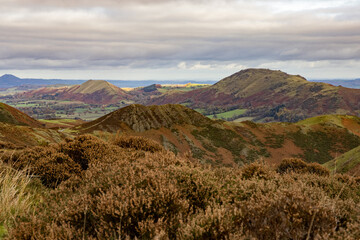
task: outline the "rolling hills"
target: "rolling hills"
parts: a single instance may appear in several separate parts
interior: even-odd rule
[[[160,143],[167,149],[177,153],[185,154],[190,153],[192,157],[204,162],[215,164],[235,165],[250,162],[261,159],[272,164],[278,164],[283,158],[292,157],[298,157],[310,162],[316,162],[323,163],[360,145],[360,136],[358,135],[360,127],[360,121],[358,117],[338,115],[311,119],[307,122],[291,123],[256,123],[248,121],[240,123],[212,120],[184,106],[168,104],[160,106],[153,106],[131,105],[108,114],[96,120],[82,124],[71,129],[72,134],[79,134],[90,133],[107,138],[112,135],[116,134],[147,137]],[[328,122],[326,118],[333,118],[334,123]]]
[[[112,84],[106,81],[102,80],[89,80],[79,85],[60,87],[47,87],[30,91],[25,92],[21,94],[17,94],[14,98],[31,99],[37,99],[60,100],[65,100],[78,101],[89,104],[99,104],[97,105],[116,103],[122,100],[130,98],[130,97],[126,92]]]
[[[359,115],[360,107],[360,90],[341,87],[337,87],[324,83],[310,82],[298,75],[290,75],[284,72],[265,69],[246,69],[232,75],[223,79],[212,86],[183,93],[179,93],[167,94],[150,100],[148,104],[162,104],[173,103],[184,104],[192,108],[218,109],[222,109],[223,112],[235,109],[247,109],[245,116],[253,117],[257,120],[268,121],[288,121],[295,122],[302,119],[325,114],[346,114]]]
[[[44,124],[32,118],[18,110],[10,106],[0,102],[0,149],[9,149],[22,148],[30,146],[36,146],[40,144],[45,144],[59,142],[64,139],[66,135],[57,131],[49,129],[44,129]]]

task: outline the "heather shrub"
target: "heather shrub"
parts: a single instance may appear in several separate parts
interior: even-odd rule
[[[281,174],[291,172],[296,172],[301,173],[306,172],[307,167],[307,163],[304,161],[298,158],[285,158],[287,159],[283,159],[279,166],[277,168],[277,172]]]
[[[308,163],[307,170],[310,173],[318,175],[328,176],[330,175],[330,171],[329,170],[318,163]]]
[[[22,150],[5,150],[1,153],[1,157],[0,158],[3,163],[11,164],[12,163],[17,160],[20,155],[20,152],[21,154]]]
[[[107,151],[100,161],[90,162],[87,169],[82,171],[81,175],[73,174],[68,180],[64,181],[47,196],[46,200],[36,206],[36,214],[25,216],[18,220],[9,232],[9,239],[253,239],[314,239],[318,238],[329,239],[344,239],[357,236],[356,229],[360,222],[360,191],[358,182],[351,177],[329,176],[308,171],[308,164],[297,163],[297,171],[289,171],[285,168],[282,174],[278,174],[263,165],[255,163],[240,169],[207,167],[195,164],[166,151],[155,152],[132,149],[116,155],[111,151]],[[109,148],[116,147],[108,144]]]
[[[155,152],[159,152],[164,151],[164,148],[158,143],[154,141],[144,137],[138,136],[118,136],[113,140],[112,144],[113,144],[122,148],[125,148],[137,150],[148,151],[153,153]]]
[[[68,156],[60,152],[58,152],[56,148],[52,147],[36,147],[32,149],[27,149],[18,154],[13,160],[14,162],[14,167],[20,169],[24,169],[29,168],[30,173],[34,175],[34,177],[39,177],[41,181],[45,186],[54,188],[60,183],[65,180],[69,178],[74,174],[80,174],[81,170],[80,165],[75,162]]]
[[[17,146],[14,144],[9,142],[5,142],[0,140],[0,149],[16,149],[20,147],[18,146]]]
[[[307,163],[304,161],[300,159],[296,158],[290,158],[286,159],[283,159],[277,169],[277,172],[281,174],[290,172],[305,173],[310,173],[320,175],[328,176],[330,173],[330,171],[324,167],[317,163]]]
[[[223,207],[214,206],[216,207],[208,206],[205,211],[199,213],[194,216],[190,216],[180,227],[177,232],[177,239],[229,239],[230,236],[235,239],[239,239],[242,234],[237,234],[237,237],[233,236],[233,222],[232,218],[233,212]]]
[[[164,159],[174,157],[170,155],[163,155],[160,160],[157,156],[152,156],[152,163],[145,159],[139,161],[133,160],[132,164],[126,163],[120,160],[111,164],[100,164],[90,169],[81,177],[75,177],[57,188],[56,192],[41,208],[43,222],[39,223],[32,218],[19,225],[13,233],[15,238],[26,238],[33,237],[35,233],[28,230],[28,226],[37,230],[36,237],[41,238],[42,234],[47,234],[50,229],[59,238],[68,238],[69,230],[73,239],[82,238],[85,234],[86,238],[98,238],[102,239],[117,238],[125,236],[147,239],[155,237],[161,229],[168,237],[175,236],[180,216],[188,215],[189,203],[181,196],[182,192],[176,185],[176,181],[167,176],[168,172],[158,170],[168,166],[167,162],[172,160]],[[156,169],[152,169],[145,166],[155,162]]]
[[[248,164],[242,167],[241,171],[241,175],[242,179],[249,179],[254,178],[265,179],[269,179],[275,174],[269,167],[264,164],[258,163],[250,163],[252,164]]]
[[[200,172],[196,169],[183,168],[181,171],[177,171],[174,175],[181,192],[181,196],[186,199],[189,205],[189,209],[188,210],[194,213],[198,210],[205,210],[211,203],[220,201],[219,197],[219,191],[218,187],[216,183],[216,178],[213,177],[211,173],[202,171]]]
[[[255,193],[246,204],[239,206],[242,211],[238,221],[242,222],[245,232],[258,239],[306,239],[309,229],[311,230],[312,237],[320,233],[324,233],[332,231],[336,226],[336,214],[332,208],[331,201],[318,191],[313,191],[316,189],[304,189],[301,185],[293,184],[294,189],[282,188],[272,191],[263,193],[259,192]]]
[[[67,139],[62,143],[58,146],[59,151],[69,156],[75,162],[80,165],[83,170],[86,170],[88,167],[90,162],[94,163],[102,160],[105,156],[109,155],[113,151],[115,151],[113,146],[105,142],[94,136],[90,135],[82,135],[72,139]]]

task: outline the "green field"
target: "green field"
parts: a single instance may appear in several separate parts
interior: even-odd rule
[[[323,116],[318,116],[310,118],[297,122],[297,124],[306,125],[312,125],[324,123],[331,123],[342,127],[342,116],[340,115],[321,115]]]
[[[171,91],[172,92],[178,92],[176,91],[183,92],[191,91],[193,90],[210,86],[210,84],[194,84],[191,83],[183,85],[172,84],[168,85],[164,85],[160,88],[158,88],[158,91],[162,93],[166,93]]]
[[[55,118],[72,119],[79,118],[85,120],[93,120],[105,115],[129,104],[127,103],[123,103],[107,105],[103,106],[86,104],[76,101],[47,100],[31,100],[27,101],[21,100],[8,100],[4,103],[16,108],[34,118],[39,119],[51,119]]]
[[[235,109],[237,110],[233,110],[221,113],[216,114],[206,115],[208,117],[212,119],[226,119],[231,118],[238,115],[244,114],[247,110],[245,109]]]
[[[242,118],[235,119],[234,122],[240,122],[247,121],[251,121],[255,118],[253,117],[240,117]]]

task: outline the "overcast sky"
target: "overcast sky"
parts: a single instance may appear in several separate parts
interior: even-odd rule
[[[309,79],[330,78],[360,78],[360,0],[205,0],[188,1],[173,0],[24,0],[0,0],[0,74],[11,73],[21,77],[37,77],[46,78],[140,80],[148,79],[169,80],[175,79],[196,80],[218,80],[240,70],[251,67],[277,69],[293,74],[300,74]]]

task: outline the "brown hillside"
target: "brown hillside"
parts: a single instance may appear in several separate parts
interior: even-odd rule
[[[313,118],[297,123],[270,123],[258,124],[251,122],[235,123],[209,119],[190,109],[180,105],[170,105],[152,106],[132,105],[118,110],[94,121],[72,128],[75,133],[91,133],[108,138],[116,133],[135,136],[142,136],[155,140],[172,152],[186,154],[190,152],[192,157],[201,161],[215,164],[236,165],[262,159],[270,164],[278,164],[283,158],[298,157],[310,162],[324,163],[349,150],[360,145],[360,138],[357,134],[360,129],[360,117],[334,115]]]
[[[260,119],[268,118],[270,120],[293,121],[319,115],[328,114],[347,114],[360,115],[360,89],[350,89],[341,87],[337,87],[324,83],[309,82],[303,77],[296,75],[290,75],[280,71],[276,71],[265,69],[247,69],[234,74],[209,87],[183,93],[170,94],[155,98],[150,101],[151,104],[182,103],[187,103],[190,107],[195,108],[199,107],[208,108],[212,106],[224,108],[244,108],[249,110],[249,116],[256,117]]]
[[[0,122],[16,125],[23,125],[38,128],[43,127],[43,124],[24,113],[6,104],[2,103],[0,103]]]
[[[189,124],[197,126],[211,122],[212,121],[199,113],[193,110],[180,105],[173,105],[171,104],[159,106],[156,105],[152,106],[146,106],[135,104],[128,106],[120,109],[104,116],[94,121],[78,126],[81,131],[107,130],[115,132],[121,128],[130,129],[137,132],[141,132],[152,129],[157,129],[163,127],[168,128],[175,125]]]
[[[51,129],[39,128],[9,124],[5,123],[0,123],[0,155],[3,149],[7,149],[22,148],[41,145],[42,144],[54,143],[62,141],[67,135],[57,131]]]
[[[108,104],[117,103],[122,100],[131,98],[132,97],[123,90],[108,82],[103,80],[90,80],[80,85],[76,85],[69,87],[49,88],[43,88],[19,94],[15,97],[21,98],[32,99],[42,99],[61,100],[65,100],[80,101],[89,104]]]

